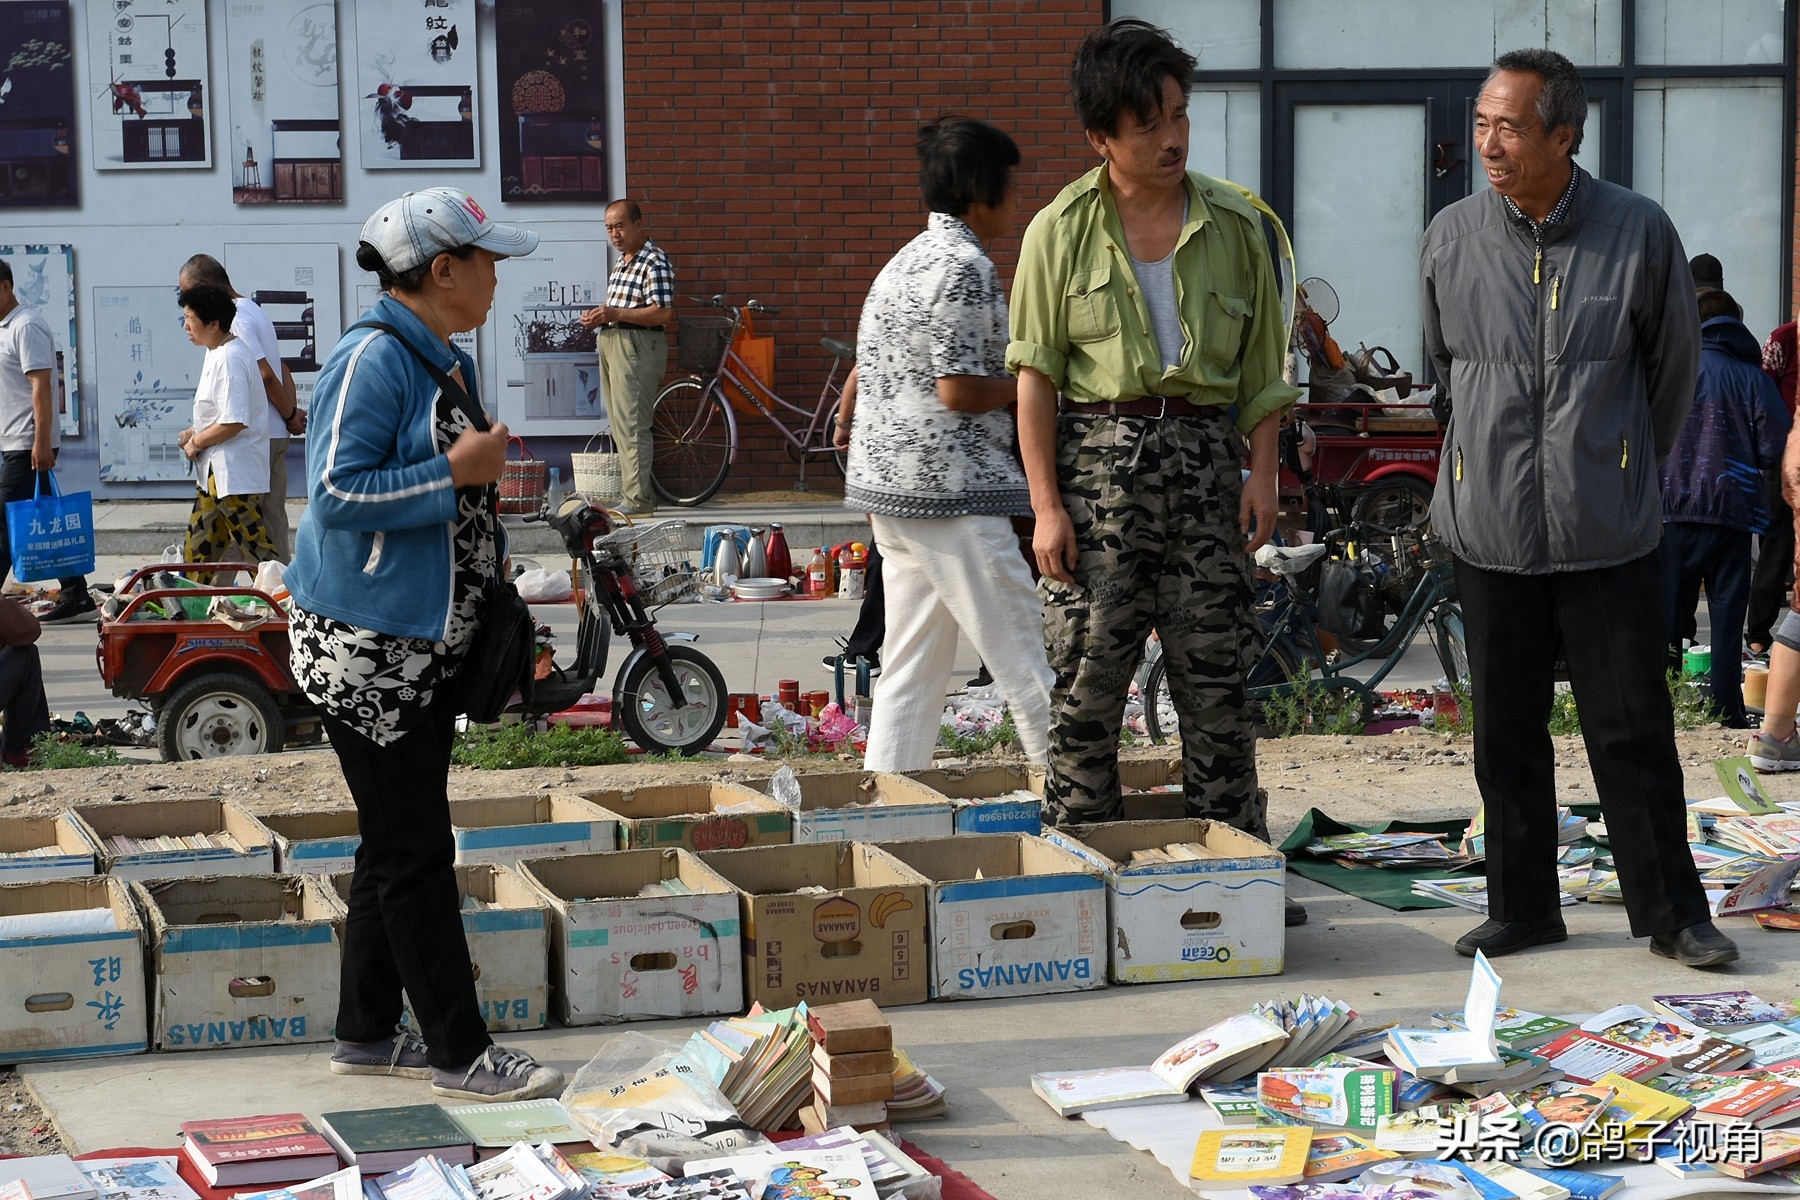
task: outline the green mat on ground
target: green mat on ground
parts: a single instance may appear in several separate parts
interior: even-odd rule
[[[1306,854],[1304,846],[1318,837],[1357,832],[1415,832],[1441,834],[1454,845],[1466,830],[1467,820],[1394,821],[1368,826],[1344,824],[1315,808],[1307,811],[1293,832],[1278,848],[1288,856],[1287,869],[1304,877],[1396,911],[1454,907],[1447,902],[1414,894],[1410,887],[1415,880],[1469,878],[1469,872],[1442,868],[1349,868]]]

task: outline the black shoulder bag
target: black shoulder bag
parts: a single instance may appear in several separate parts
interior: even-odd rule
[[[465,652],[462,668],[456,682],[456,703],[472,722],[487,724],[498,720],[516,690],[527,705],[531,699],[534,677],[536,622],[497,558],[494,576],[487,580],[478,609],[476,630]],[[464,388],[428,358],[391,324],[363,320],[350,328],[373,328],[389,334],[412,354],[477,430],[486,433],[491,427],[485,413]],[[500,526],[497,504],[497,484],[483,487],[486,503],[498,535]]]

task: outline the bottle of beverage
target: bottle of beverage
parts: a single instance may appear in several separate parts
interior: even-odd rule
[[[862,565],[857,563],[850,544],[846,544],[839,549],[837,558],[838,576],[837,594],[842,598],[851,599],[861,598],[864,594],[865,575]]]
[[[781,523],[771,523],[765,542],[766,569],[769,577],[788,581],[793,574],[793,563]]]
[[[565,497],[559,468],[553,467],[549,469],[546,499],[548,510],[552,515],[556,514],[562,505]]]
[[[808,565],[805,590],[808,595],[827,596],[832,595],[831,566],[823,547],[817,547]]]

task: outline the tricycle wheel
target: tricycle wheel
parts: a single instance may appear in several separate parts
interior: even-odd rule
[[[162,758],[169,762],[278,752],[283,745],[284,727],[282,716],[270,692],[259,682],[237,673],[217,672],[190,678],[169,694],[158,715],[158,735]]]
[[[672,702],[652,656],[636,657],[626,669],[616,689],[614,708],[628,736],[644,750],[689,755],[706,748],[718,734],[725,721],[726,686],[721,673],[707,656],[687,645],[669,645],[666,649],[686,697],[681,705]]]

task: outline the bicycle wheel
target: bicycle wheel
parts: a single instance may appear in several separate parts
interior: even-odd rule
[[[1152,664],[1141,690],[1144,701],[1146,730],[1153,744],[1165,744],[1179,733],[1179,721],[1167,680],[1166,654]],[[1249,689],[1267,687],[1296,678],[1305,678],[1308,674],[1288,639],[1281,635],[1274,635],[1268,650],[1253,666],[1245,682]],[[1261,724],[1260,702],[1252,700],[1248,705],[1253,722]]]
[[[1434,644],[1446,678],[1450,683],[1467,685],[1471,675],[1463,614],[1458,605],[1448,602],[1439,606],[1432,614]]]
[[[675,505],[692,506],[705,502],[719,490],[728,474],[733,448],[733,431],[724,400],[715,388],[704,387],[695,379],[684,379],[667,386],[655,399],[651,416],[653,444],[651,482],[658,495]]]

